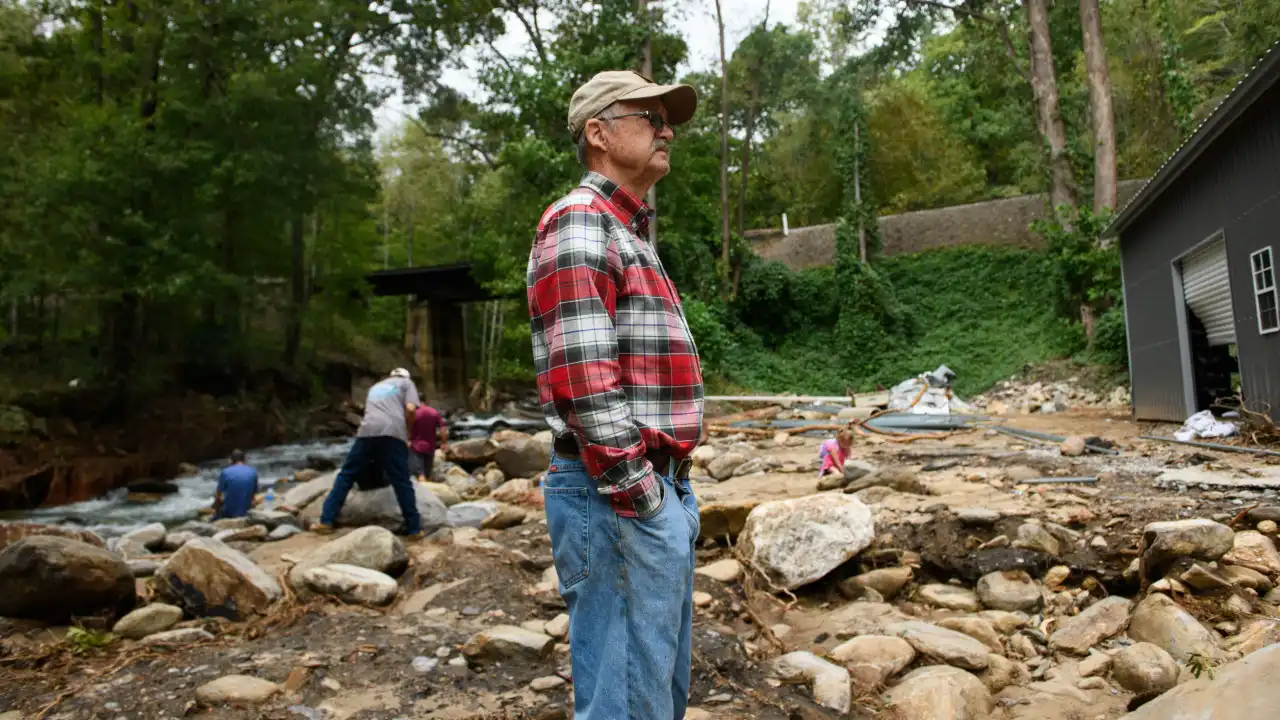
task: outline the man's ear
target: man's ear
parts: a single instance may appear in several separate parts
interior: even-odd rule
[[[588,120],[584,130],[586,134],[588,144],[603,152],[607,151],[608,144],[607,123],[597,118],[593,118]]]

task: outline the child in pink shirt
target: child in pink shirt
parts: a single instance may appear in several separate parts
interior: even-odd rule
[[[853,434],[851,430],[845,429],[838,432],[836,437],[825,441],[820,448],[820,458],[821,462],[820,477],[834,473],[843,473],[843,466],[849,455],[853,439]]]

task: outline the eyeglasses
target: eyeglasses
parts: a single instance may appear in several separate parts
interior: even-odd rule
[[[672,129],[673,135],[676,127],[663,118],[660,113],[651,110],[641,111],[597,118],[603,120],[611,120],[632,117],[641,117],[646,119],[656,133],[661,133],[668,127]]]

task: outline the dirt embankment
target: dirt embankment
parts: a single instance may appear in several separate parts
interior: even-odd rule
[[[11,412],[19,407],[25,416],[25,431],[0,437],[0,511],[59,505],[91,499],[141,479],[168,479],[176,474],[180,463],[220,458],[235,448],[261,447],[306,438],[345,434],[350,430],[344,396],[337,392],[318,402],[281,400],[282,395],[263,390],[225,399],[181,391],[147,398],[122,407],[99,394],[88,392],[62,396],[54,400],[36,398],[9,408]]]

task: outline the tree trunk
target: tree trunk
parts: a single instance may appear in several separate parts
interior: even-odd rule
[[[737,229],[740,237],[745,235],[746,200],[749,181],[749,168],[751,152],[751,145],[756,117],[755,109],[756,105],[753,92],[753,101],[746,109],[745,134],[743,140],[741,156],[740,183],[738,197]]]
[[[1036,104],[1038,126],[1049,150],[1050,182],[1050,200],[1054,209],[1064,205],[1075,208],[1077,204],[1077,189],[1066,148],[1067,142],[1065,127],[1061,116],[1059,96],[1052,53],[1050,31],[1046,0],[1025,0],[1029,26],[1029,53],[1031,69],[1031,82]]]
[[[1084,49],[1089,85],[1094,144],[1095,172],[1093,198],[1093,207],[1095,214],[1116,207],[1117,197],[1117,176],[1114,117],[1112,106],[1112,90],[1101,24],[1098,0],[1079,0]]]
[[[727,178],[728,148],[728,116],[729,112],[727,78],[727,61],[725,49],[725,30],[721,4],[721,0],[716,0],[716,12],[719,34],[719,43],[721,66],[721,156],[720,169],[722,232],[722,271],[724,279],[728,280],[730,249],[730,222]]]
[[[866,238],[865,219],[866,214],[862,206],[860,170],[860,156],[861,152],[860,141],[860,123],[854,123],[854,183],[855,203],[857,207],[858,217],[859,254],[861,262],[866,263],[868,259],[868,251]]]
[[[285,363],[290,366],[295,365],[300,345],[303,307],[305,302],[305,254],[304,217],[300,212],[290,221],[290,227],[292,250],[291,275],[291,299],[286,338]]]
[[[652,30],[652,24],[647,16],[648,0],[637,0],[638,13],[648,26],[650,30],[646,35],[642,58],[641,73],[647,78],[652,79],[653,72],[652,65],[652,44],[651,40]],[[646,202],[654,214],[649,224],[649,241],[656,246],[657,239],[656,230],[657,225],[656,214],[656,185],[650,187],[646,195]]]

